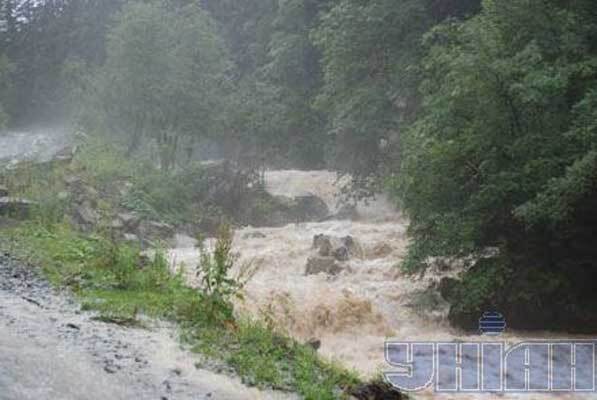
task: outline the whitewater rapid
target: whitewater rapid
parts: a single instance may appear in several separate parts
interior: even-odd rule
[[[321,341],[320,355],[335,360],[367,377],[389,369],[384,357],[384,344],[389,338],[404,341],[425,341],[484,340],[479,335],[468,335],[451,328],[446,321],[446,305],[438,304],[432,312],[417,312],[415,299],[442,276],[457,273],[453,271],[432,271],[422,276],[406,275],[398,268],[406,253],[408,242],[406,233],[408,221],[382,196],[367,204],[360,204],[358,208],[359,216],[356,220],[339,220],[294,224],[276,228],[245,227],[236,231],[233,244],[240,257],[237,266],[250,265],[255,272],[245,288],[244,301],[238,304],[236,309],[265,321],[275,328],[301,341],[316,339]],[[299,196],[308,193],[316,195],[325,201],[332,211],[337,208],[338,195],[346,181],[338,178],[333,171],[271,171],[266,174],[266,189],[274,195]],[[305,275],[305,267],[308,258],[314,255],[313,238],[317,233],[341,237],[351,235],[362,247],[362,256],[349,259],[345,270],[335,276],[323,274]],[[169,254],[176,265],[194,266],[198,257],[193,241],[181,236],[178,246]],[[552,398],[552,395],[496,395],[478,394],[438,395],[428,392],[414,396],[418,398],[467,399],[486,398],[522,398],[529,399]],[[499,338],[511,345],[531,336],[518,332],[508,332]],[[594,398],[589,395],[561,394],[557,398]],[[556,337],[547,333],[533,334],[533,338]],[[191,268],[189,279],[194,285],[194,273]]]

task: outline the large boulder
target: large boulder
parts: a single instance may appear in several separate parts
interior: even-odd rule
[[[163,242],[168,241],[174,237],[175,231],[174,227],[168,224],[160,222],[154,221],[142,221],[138,229],[138,235],[145,241],[154,242]]]
[[[313,242],[313,246],[317,251],[319,256],[326,257],[332,257],[338,261],[346,261],[353,257],[362,258],[363,253],[361,247],[358,243],[352,236],[338,237],[322,234],[314,235]]]
[[[329,213],[329,209],[326,203],[320,198],[312,194],[307,194],[296,197],[295,200],[296,204],[295,213],[299,221],[316,221],[326,217]]]
[[[336,275],[343,271],[344,268],[337,263],[335,258],[333,257],[314,256],[309,258],[306,266],[305,275],[316,275],[314,274],[324,273],[328,275]]]

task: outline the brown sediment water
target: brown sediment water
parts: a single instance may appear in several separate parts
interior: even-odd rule
[[[255,273],[246,286],[244,300],[236,306],[240,311],[264,320],[276,328],[301,341],[316,339],[321,341],[320,353],[325,357],[336,360],[368,377],[390,368],[384,359],[384,343],[389,339],[404,341],[423,341],[484,340],[482,336],[466,334],[450,327],[445,318],[447,307],[441,304],[425,313],[416,310],[415,301],[433,282],[458,271],[442,271],[432,270],[422,276],[407,275],[400,270],[399,265],[405,255],[408,243],[406,232],[409,221],[385,198],[380,196],[374,200],[358,206],[358,218],[354,220],[328,220],[321,222],[299,223],[276,228],[246,227],[236,231],[234,241],[235,250],[240,254],[238,265],[250,264]],[[336,210],[338,195],[346,179],[339,180],[333,171],[271,171],[266,174],[266,188],[272,194],[293,197],[308,193],[316,195],[326,202],[332,211]],[[361,245],[362,254],[345,262],[343,271],[334,276],[324,274],[306,275],[305,268],[308,258],[314,254],[313,236],[323,234],[339,237],[350,235]],[[193,270],[198,254],[191,239],[181,236],[177,247],[171,250],[170,256],[176,264],[185,264],[191,282],[195,283]],[[553,394],[509,394],[505,395],[469,394],[440,395],[428,392],[414,396],[418,398],[468,399],[473,398],[553,398]],[[507,332],[499,339],[511,344],[530,338],[554,338],[562,336],[548,333],[528,334],[517,332]],[[556,398],[594,398],[593,394],[564,394]]]

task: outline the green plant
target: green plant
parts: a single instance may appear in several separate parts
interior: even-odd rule
[[[214,248],[211,252],[207,250],[203,239],[199,237],[198,246],[200,253],[199,267],[197,273],[201,280],[203,293],[207,304],[207,309],[210,317],[217,321],[225,321],[233,319],[233,307],[232,302],[233,298],[241,296],[241,291],[244,285],[241,281],[231,276],[231,273],[238,256],[232,252],[233,233],[229,225],[220,226]]]

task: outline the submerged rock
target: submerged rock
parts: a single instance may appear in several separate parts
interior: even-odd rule
[[[246,233],[243,235],[243,239],[261,239],[266,238],[266,235],[261,232],[257,231],[258,232],[252,232]]]
[[[362,258],[362,251],[361,247],[355,239],[351,236],[339,237],[334,237],[329,235],[319,234],[314,236],[313,241],[313,248],[317,249],[320,256],[327,257],[332,257],[338,261],[347,261],[353,257]]]
[[[343,267],[339,265],[333,257],[328,257],[316,256],[308,259],[305,272],[305,275],[313,275],[323,273],[330,275],[336,275],[343,271]]]

